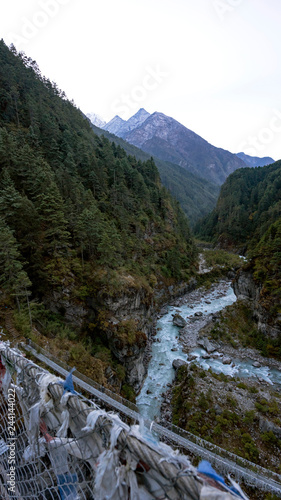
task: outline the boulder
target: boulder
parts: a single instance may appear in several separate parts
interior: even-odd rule
[[[187,324],[187,323],[183,317],[178,314],[175,314],[173,318],[173,324],[178,327],[180,328],[184,328]]]
[[[174,359],[172,365],[175,370],[176,370],[182,366],[188,365],[187,364],[187,362],[181,359]]]
[[[198,345],[202,347],[206,350],[208,354],[210,354],[216,351],[216,348],[212,345],[208,339],[209,338],[202,338],[198,340]]]
[[[215,352],[216,350],[216,348],[212,345],[208,339],[209,338],[205,338],[204,341],[204,347],[205,349],[209,354]]]
[[[232,362],[231,358],[227,357],[225,357],[224,359],[223,357],[222,363],[225,365],[230,365]]]
[[[218,359],[224,356],[223,355],[222,353],[214,353],[213,356],[214,359]]]
[[[221,407],[217,404],[216,405],[215,403],[214,408],[216,415],[221,415],[223,411]]]
[[[219,315],[214,313],[212,316],[212,321],[215,322],[219,321],[219,317],[220,319]]]
[[[193,361],[197,359],[197,356],[194,354],[189,354],[188,356],[188,360],[191,361]]]
[[[253,364],[253,367],[258,368],[262,367],[261,366],[261,364],[257,361],[256,360]]]

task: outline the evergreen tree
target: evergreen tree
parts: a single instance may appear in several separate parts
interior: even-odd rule
[[[24,296],[29,306],[28,298],[30,294],[29,288],[31,287],[31,282],[27,274],[23,269],[23,265],[20,259],[20,253],[18,249],[18,244],[13,235],[13,232],[1,217],[0,219],[0,283],[1,287],[12,295],[16,297],[18,306],[20,307],[20,297]]]

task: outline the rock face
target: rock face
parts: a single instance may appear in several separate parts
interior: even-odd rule
[[[240,271],[237,276],[233,284],[234,292],[238,300],[243,300],[250,301],[254,303],[258,302],[259,296],[260,291],[257,287],[254,281],[252,274],[249,272],[244,271]]]
[[[265,418],[261,417],[260,418],[259,425],[261,432],[273,432],[273,433],[277,438],[281,439],[281,427],[280,427],[276,425],[272,422]]]
[[[46,297],[46,303],[52,311],[61,313],[65,318],[69,322],[79,330],[84,326],[87,330],[89,324],[95,324],[94,330],[89,329],[89,335],[96,336],[99,332],[106,339],[106,343],[120,364],[124,366],[126,373],[126,382],[134,387],[137,392],[140,388],[146,373],[145,352],[148,338],[152,334],[154,315],[155,313],[150,293],[144,288],[134,286],[133,278],[127,276],[132,280],[132,286],[124,287],[124,291],[117,290],[115,294],[106,293],[101,290],[93,296],[87,296],[86,301],[80,302],[73,294],[73,283],[66,284]]]
[[[105,318],[103,322],[103,330],[107,338],[108,344],[110,349],[118,360],[126,369],[126,382],[133,386],[136,391],[140,389],[144,378],[146,374],[145,353],[148,338],[151,337],[153,327],[154,311],[152,304],[151,298],[148,293],[144,288],[137,289],[133,287],[129,287],[124,292],[113,295],[98,293],[97,297],[93,298],[88,297],[89,314],[96,318],[97,311],[101,311]]]
[[[272,318],[266,310],[261,304],[261,287],[255,282],[251,272],[242,270],[237,275],[233,283],[234,292],[238,300],[246,301],[252,310],[254,318],[257,322],[258,329],[265,335],[272,338],[276,338],[281,335],[280,317]]]
[[[79,330],[83,328],[88,329],[89,324],[96,325],[89,330],[89,335],[102,335],[106,340],[106,344],[120,364],[124,366],[126,373],[126,383],[131,384],[137,393],[142,385],[147,369],[147,347],[153,336],[154,322],[156,318],[156,313],[155,301],[160,306],[175,300],[196,287],[196,279],[191,279],[189,283],[181,282],[176,285],[167,288],[164,283],[159,282],[159,287],[154,290],[154,294],[138,284],[132,276],[126,275],[123,280],[128,283],[113,293],[100,289],[95,295],[89,296],[83,302],[78,300],[73,292],[74,286],[73,282],[65,283],[62,287],[46,297],[46,304],[54,312],[59,312],[73,325]],[[186,321],[182,318],[185,326]]]
[[[88,311],[84,304],[76,300],[75,302],[73,299],[73,283],[69,283],[65,282],[61,288],[54,290],[52,294],[48,294],[44,297],[44,301],[50,310],[54,312],[58,312],[65,317],[66,321],[78,329],[81,329],[83,323],[86,317],[87,317]]]

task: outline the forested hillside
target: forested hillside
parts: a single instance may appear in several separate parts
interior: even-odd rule
[[[213,212],[197,225],[196,230],[197,234],[206,239],[211,240],[216,243],[221,243],[222,246],[228,246],[247,250],[254,247],[271,224],[277,220],[281,214],[281,160],[266,167],[251,168],[239,169],[230,175],[222,187],[216,207]]]
[[[244,270],[253,276],[258,298],[259,315],[265,323],[274,324],[274,331],[278,332],[281,326],[280,318],[281,282],[280,264],[281,260],[281,160],[268,166],[256,168],[239,169],[230,176],[222,187],[219,199],[215,210],[198,225],[196,231],[198,236],[224,248],[230,248],[247,254],[248,260]]]
[[[60,300],[64,295],[66,308],[70,303],[86,308],[90,300],[93,304],[101,290],[108,294],[121,293],[122,288],[144,288],[150,295],[160,281],[186,279],[191,275],[196,258],[196,252],[184,214],[162,185],[153,159],[142,162],[126,154],[120,146],[113,145],[105,138],[96,136],[87,120],[56,86],[41,75],[36,63],[24,55],[10,49],[1,40],[0,45],[0,243],[1,300],[10,305],[15,298],[19,304],[36,299],[53,305],[63,317],[65,313]]]

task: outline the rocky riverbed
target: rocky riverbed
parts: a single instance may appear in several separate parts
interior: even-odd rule
[[[244,347],[234,329],[234,325],[223,322],[227,314],[232,309],[232,316],[239,313],[239,304],[234,304],[228,308],[208,313],[203,307],[213,305],[213,299],[220,300],[229,293],[226,283],[222,282],[219,287],[213,286],[209,292],[211,299],[204,294],[200,295],[200,289],[182,298],[181,304],[177,303],[173,307],[178,309],[173,314],[181,314],[186,323],[185,327],[179,328],[179,344],[188,357],[175,359],[173,363],[176,376],[166,391],[162,393],[162,403],[157,421],[164,426],[173,423],[190,432],[198,435],[249,460],[280,473],[281,443],[281,362],[275,359],[262,356],[258,350],[250,347]],[[226,331],[226,336],[218,339],[213,336],[214,330]],[[192,314],[186,315],[183,307],[192,301]]]
[[[148,372],[141,391],[137,398],[137,403],[141,412],[144,416],[152,419],[159,414],[161,402],[161,393],[167,389],[167,385],[173,381],[175,374],[172,364],[174,360],[178,358],[187,361],[187,353],[182,349],[186,348],[180,342],[181,330],[173,324],[173,318],[178,314],[186,318],[191,315],[197,314],[195,323],[202,327],[207,321],[203,320],[203,316],[220,311],[225,306],[232,303],[236,300],[235,296],[230,285],[230,281],[223,281],[209,290],[199,289],[189,292],[173,302],[170,306],[163,308],[159,315],[156,327],[156,333],[153,339],[148,367]]]
[[[194,361],[206,371],[210,368],[215,372],[243,379],[250,379],[250,385],[260,385],[266,387],[274,384],[274,390],[280,393],[281,385],[281,363],[272,359],[262,357],[256,350],[248,348],[242,348],[234,339],[231,343],[220,340],[209,339],[213,326],[220,323],[221,312],[225,307],[234,303],[236,298],[231,287],[230,280],[222,280],[219,284],[215,284],[207,291],[202,288],[189,292],[173,302],[169,307],[163,308],[159,316],[152,346],[148,368],[148,374],[141,392],[137,399],[140,410],[145,416],[152,419],[160,415],[160,408],[162,401],[162,395],[172,383],[175,376],[175,369],[181,364],[185,364]]]

